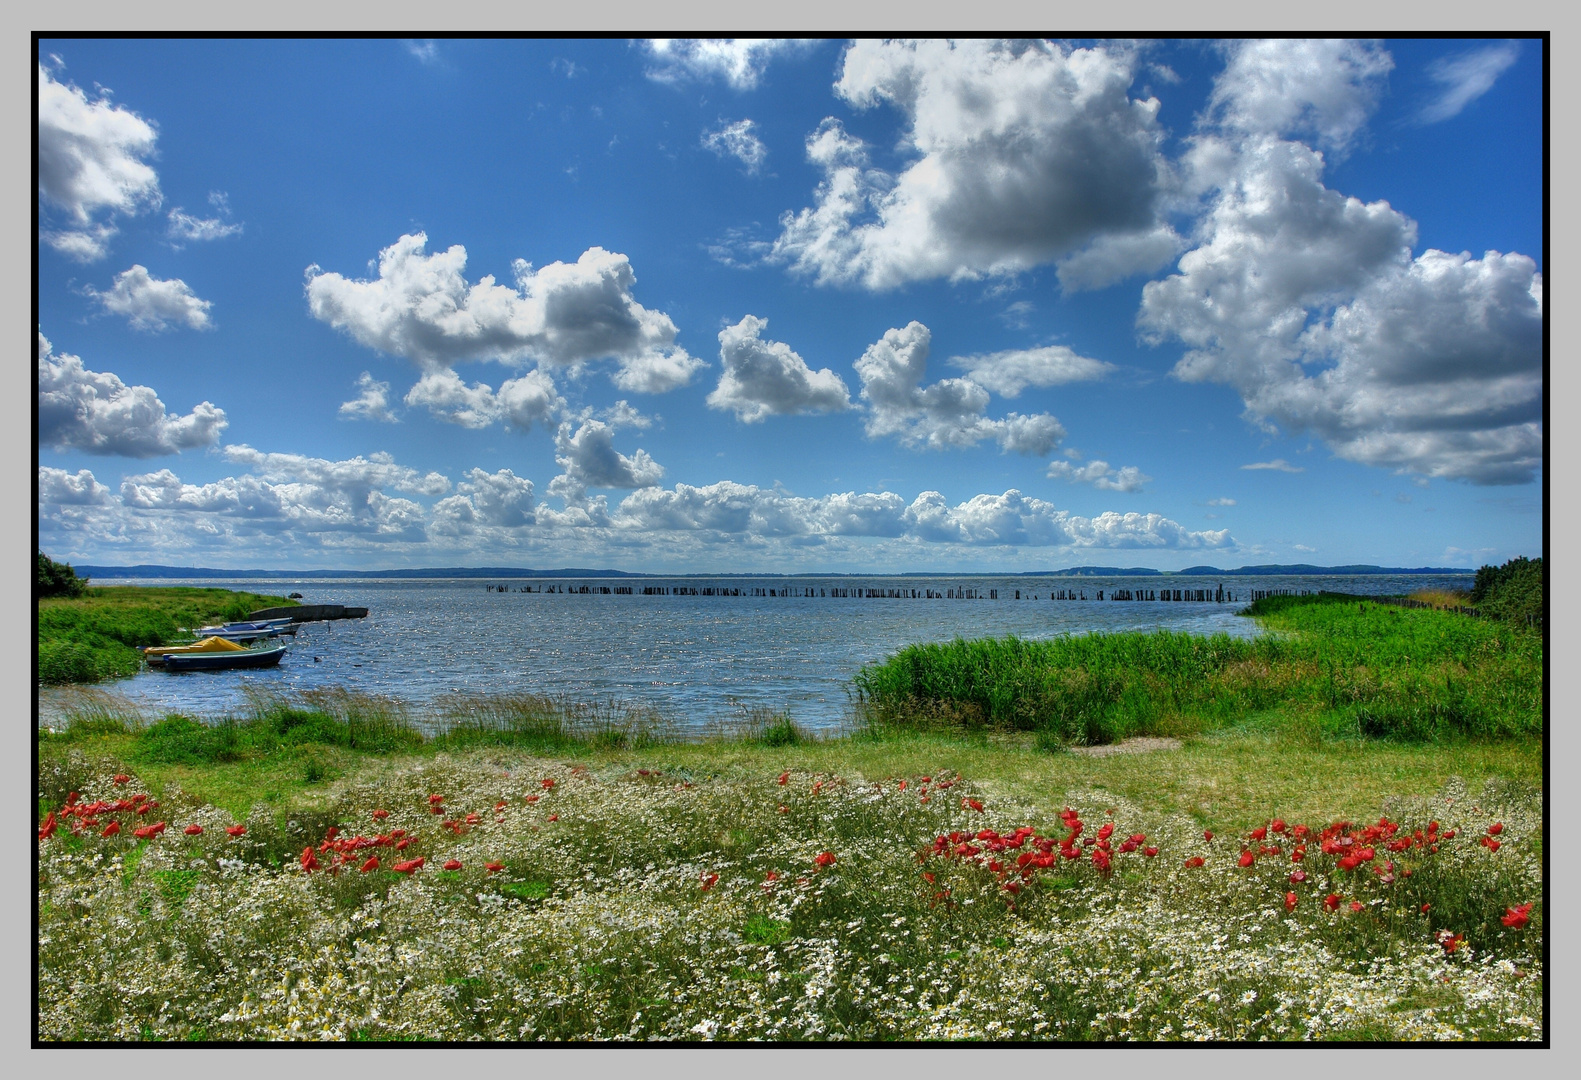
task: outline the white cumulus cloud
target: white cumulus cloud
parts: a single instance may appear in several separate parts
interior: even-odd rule
[[[159,206],[161,197],[156,171],[144,160],[154,155],[157,136],[153,126],[134,112],[113,104],[105,94],[92,101],[76,85],[59,83],[41,63],[37,67],[38,112],[37,133],[39,192],[42,199],[66,215],[67,227],[42,233],[43,240],[69,256],[85,262],[105,257],[109,240],[115,233],[113,219],[116,214],[133,215]]]
[[[1325,149],[1343,152],[1372,114],[1394,61],[1379,42],[1338,39],[1278,39],[1242,41],[1229,46],[1226,67],[1217,79],[1208,106],[1210,119],[1239,134],[1310,135]]]
[[[396,418],[390,410],[388,405],[389,383],[375,380],[369,372],[363,371],[356,382],[359,392],[358,397],[340,404],[339,415],[351,419],[363,419],[387,422],[396,422]]]
[[[870,438],[896,437],[905,447],[938,449],[967,447],[992,437],[1006,450],[1038,457],[1049,454],[1066,432],[1057,419],[1047,413],[1024,416],[1015,412],[997,421],[984,415],[990,398],[988,390],[970,378],[950,378],[922,387],[932,334],[921,322],[913,321],[903,328],[893,328],[867,349],[854,365],[863,385],[860,397],[868,403],[865,430]]]
[[[1075,466],[1065,461],[1052,461],[1046,474],[1049,478],[1065,480],[1072,483],[1089,483],[1098,489],[1132,493],[1139,492],[1152,478],[1144,474],[1135,466],[1124,466],[1116,470],[1100,459],[1081,466]]]
[[[859,110],[887,104],[903,117],[902,152],[912,160],[894,173],[870,165],[868,146],[831,116],[807,140],[808,158],[825,172],[813,207],[786,214],[770,257],[823,284],[858,284],[876,291],[934,277],[958,280],[1017,273],[1048,262],[1074,258],[1065,281],[1070,288],[1096,287],[1163,266],[1179,246],[1161,215],[1170,173],[1159,147],[1158,101],[1131,99],[1134,51],[1121,45],[1072,50],[1050,42],[859,40],[847,50],[835,93]]]
[[[793,39],[742,38],[738,39],[649,39],[644,45],[653,63],[647,70],[648,77],[656,81],[673,84],[688,79],[721,78],[735,90],[750,90],[756,88],[770,60],[777,55],[796,52],[806,48],[809,43]]]
[[[1413,259],[1416,224],[1382,201],[1365,204],[1322,185],[1323,158],[1305,145],[1258,134],[1230,147],[1233,162],[1199,228],[1201,244],[1181,257],[1178,273],[1145,286],[1138,322],[1150,341],[1178,339],[1190,347],[1173,370],[1178,379],[1227,383],[1242,396],[1248,417],[1271,431],[1277,426],[1318,434],[1343,459],[1415,473],[1487,484],[1529,482],[1542,459],[1542,280],[1533,259],[1488,251],[1480,260],[1430,249]]]
[[[1080,381],[1099,379],[1115,369],[1113,365],[1102,361],[1080,356],[1067,346],[1046,346],[1037,348],[953,357],[947,362],[952,366],[965,370],[974,382],[995,393],[1013,398],[1028,386],[1045,387]]]
[[[766,159],[768,149],[754,133],[755,123],[748,118],[732,123],[721,123],[718,128],[704,132],[701,141],[702,145],[720,157],[729,157],[740,161],[749,174],[756,174]]]
[[[426,407],[436,417],[467,428],[480,429],[502,420],[524,433],[535,423],[547,426],[565,407],[565,401],[558,393],[550,376],[537,369],[502,383],[498,391],[483,383],[468,384],[451,368],[425,371],[404,398],[406,405]]]
[[[104,505],[110,501],[111,489],[99,483],[90,470],[82,469],[74,474],[65,470],[41,465],[37,472],[38,490],[38,503],[42,506],[80,505]]]
[[[735,325],[719,332],[722,373],[718,386],[706,398],[711,408],[734,411],[739,420],[750,423],[760,421],[770,414],[841,411],[850,408],[849,389],[843,380],[828,367],[813,372],[801,357],[784,343],[760,338],[767,320],[748,315]]]
[[[587,488],[637,489],[657,485],[665,471],[645,450],[639,449],[629,456],[619,453],[613,446],[614,427],[598,420],[585,420],[574,428],[570,422],[561,422],[556,438],[556,461],[564,472],[550,481],[549,493],[562,498],[571,506],[585,503]]]
[[[159,279],[152,277],[146,267],[135,263],[131,268],[116,275],[110,292],[100,292],[91,286],[84,288],[84,293],[97,301],[105,311],[127,317],[134,329],[152,332],[161,332],[179,325],[198,330],[213,328],[208,312],[213,302],[200,299],[181,279]]]
[[[144,458],[178,453],[182,450],[215,445],[227,422],[224,412],[205,400],[184,416],[170,415],[152,387],[127,385],[113,373],[89,371],[78,356],[54,353],[48,340],[37,334],[38,437],[40,445],[99,454]]]
[[[703,364],[674,343],[679,331],[667,315],[644,308],[631,294],[637,279],[626,256],[592,247],[573,264],[554,262],[536,271],[522,259],[514,262],[515,287],[498,284],[491,275],[470,284],[465,278],[466,250],[460,245],[426,255],[426,234],[406,235],[380,253],[376,280],[353,279],[310,266],[306,288],[311,313],[367,346],[410,359],[431,371],[469,360],[534,361],[547,366],[573,367],[608,357],[620,365],[612,378],[622,389],[657,394],[685,384]]]
[[[534,486],[530,480],[518,477],[508,468],[492,474],[476,467],[468,472],[466,479],[457,484],[456,493],[435,503],[432,512],[433,524],[429,527],[437,532],[458,535],[470,534],[481,528],[513,529],[535,524]]]

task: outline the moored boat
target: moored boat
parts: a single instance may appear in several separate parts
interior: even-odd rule
[[[205,670],[251,669],[277,666],[288,649],[283,643],[272,646],[231,651],[197,652],[166,654],[162,665],[167,671],[178,672]]]
[[[207,636],[196,642],[179,645],[149,647],[142,650],[146,661],[153,666],[162,664],[169,655],[216,654],[243,652],[247,650],[243,646],[225,638],[216,636]]]

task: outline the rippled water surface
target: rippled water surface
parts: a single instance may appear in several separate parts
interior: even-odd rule
[[[848,714],[850,678],[866,663],[882,660],[906,644],[1011,634],[1034,639],[1072,633],[1160,628],[1251,637],[1259,631],[1253,620],[1237,616],[1253,589],[1329,590],[1374,595],[1470,586],[1471,577],[1408,576],[1185,578],[888,577],[500,579],[509,592],[489,591],[482,580],[267,580],[95,581],[99,584],[208,585],[278,595],[300,591],[304,602],[368,606],[368,618],[306,625],[278,669],[252,672],[143,673],[102,687],[132,700],[150,714],[222,715],[241,704],[246,686],[287,691],[331,686],[400,697],[421,711],[454,693],[527,692],[656,706],[683,729],[699,732],[727,727],[753,708],[784,709],[809,729],[836,728]],[[1160,589],[1227,589],[1234,602],[1096,601],[1097,591]],[[63,695],[47,688],[40,691],[40,724],[57,719]],[[680,587],[741,590],[739,596],[675,595]],[[998,599],[909,598],[954,590]],[[584,585],[593,588],[631,587],[632,595],[572,593]],[[905,598],[866,598],[866,590],[907,591]],[[1052,600],[1063,589],[1088,599]],[[671,595],[642,595],[643,588],[671,589]],[[793,595],[749,595],[771,590]]]

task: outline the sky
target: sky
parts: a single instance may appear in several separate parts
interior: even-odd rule
[[[647,572],[1015,572],[1092,565],[1157,567],[1291,563],[1470,567],[1543,552],[1543,43],[1537,39],[1139,41],[107,40],[58,38],[38,43],[36,392],[38,545],[77,564],[161,563],[231,568],[594,567]]]

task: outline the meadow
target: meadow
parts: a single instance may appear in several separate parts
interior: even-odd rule
[[[789,717],[761,714],[741,733],[704,742],[679,742],[654,711],[519,695],[459,701],[441,726],[418,724],[399,702],[340,692],[255,696],[245,713],[216,726],[140,716],[109,694],[86,690],[67,727],[38,740],[38,1036],[45,1040],[744,1040],[809,1041],[1544,1040],[1542,638],[1440,611],[1359,612],[1354,601],[1275,605],[1260,615],[1275,634],[1244,645],[1285,651],[1238,657],[1152,639],[1077,645],[1106,680],[1129,668],[1133,703],[1154,678],[1174,681],[1175,697],[1153,696],[1148,727],[1098,727],[1101,736],[1174,735],[1176,749],[1092,754],[1080,737],[1049,738],[1012,696],[935,695],[912,713],[864,694],[864,721],[840,738],[810,739]],[[1446,675],[1464,686],[1466,722],[1364,729],[1358,711],[1413,679],[1424,696]],[[996,683],[1048,693],[1020,663]],[[1258,697],[1248,665],[1262,665],[1280,692]],[[1485,684],[1514,681],[1504,698]]]

